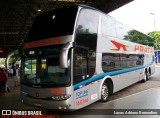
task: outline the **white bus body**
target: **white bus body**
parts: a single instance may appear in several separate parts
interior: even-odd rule
[[[101,99],[102,102],[106,102],[110,95],[124,88],[142,80],[145,81],[155,72],[154,61],[154,49],[151,47],[131,42],[123,38],[128,35],[128,32],[134,30],[127,27],[120,28],[116,25],[122,25],[109,16],[100,11],[90,7],[81,5],[74,5],[59,9],[59,11],[48,12],[37,17],[34,22],[30,32],[29,37],[23,48],[21,80],[21,97],[23,102],[34,106],[43,107],[47,109],[64,110],[74,110],[82,108]],[[52,24],[55,28],[46,27],[47,23],[50,23],[44,21],[43,17],[52,19],[51,23],[56,22],[56,24]],[[29,63],[32,65],[29,74],[27,69],[25,73],[25,63]],[[63,14],[60,12],[67,12],[68,9],[72,10],[67,13],[76,12],[68,16],[69,20],[65,20],[67,14]],[[66,25],[72,23],[73,31],[67,30],[67,26],[62,26],[61,24]],[[45,25],[41,31],[39,28],[42,24],[37,24],[41,18]],[[59,15],[55,13],[61,13],[61,15],[65,15],[65,17],[58,19]],[[54,36],[45,37],[49,35],[52,31],[52,35],[57,34]],[[72,15],[74,20],[70,22]],[[63,20],[59,25],[59,20]],[[66,34],[60,35],[61,32]],[[46,31],[46,35],[42,33]],[[37,25],[36,29],[33,28]],[[54,25],[58,25],[60,27]]]

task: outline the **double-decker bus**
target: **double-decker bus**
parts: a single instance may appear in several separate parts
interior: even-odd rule
[[[35,106],[42,107],[47,109],[66,110],[74,110],[82,108],[96,101],[100,100],[105,103],[108,100],[110,95],[139,81],[145,81],[155,72],[154,63],[154,49],[151,47],[131,42],[130,39],[125,38],[132,29],[120,23],[113,18],[102,12],[94,8],[83,5],[77,5],[73,5],[67,6],[49,11],[39,15],[35,18],[27,39],[23,46],[21,64],[21,98],[24,103]]]

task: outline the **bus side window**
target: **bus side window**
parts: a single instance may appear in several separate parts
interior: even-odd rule
[[[110,17],[111,16],[106,16],[102,15],[102,21],[101,32],[103,36],[107,36],[116,37],[116,24],[115,20]]]
[[[77,83],[82,81],[86,79],[87,79],[86,76],[88,73],[88,55],[87,57],[88,53],[87,49],[81,48],[76,48],[74,54],[74,83]]]

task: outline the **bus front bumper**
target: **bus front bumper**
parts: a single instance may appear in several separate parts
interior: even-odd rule
[[[21,99],[22,103],[32,106],[46,108],[44,109],[59,110],[69,111],[74,109],[74,106],[72,102],[73,102],[72,98],[70,98],[66,100],[61,101],[49,100],[45,100],[32,98],[27,96],[21,95]]]

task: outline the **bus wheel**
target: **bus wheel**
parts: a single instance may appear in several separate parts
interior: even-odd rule
[[[148,71],[147,76],[147,80],[151,79],[150,78],[150,73]]]
[[[102,86],[101,93],[101,102],[107,102],[109,98],[109,88],[107,84],[107,83],[104,82]]]
[[[151,69],[149,68],[147,75],[147,80],[149,80],[151,75]]]
[[[144,74],[144,80],[143,78],[142,82],[146,82],[148,79],[148,73],[146,71]]]

